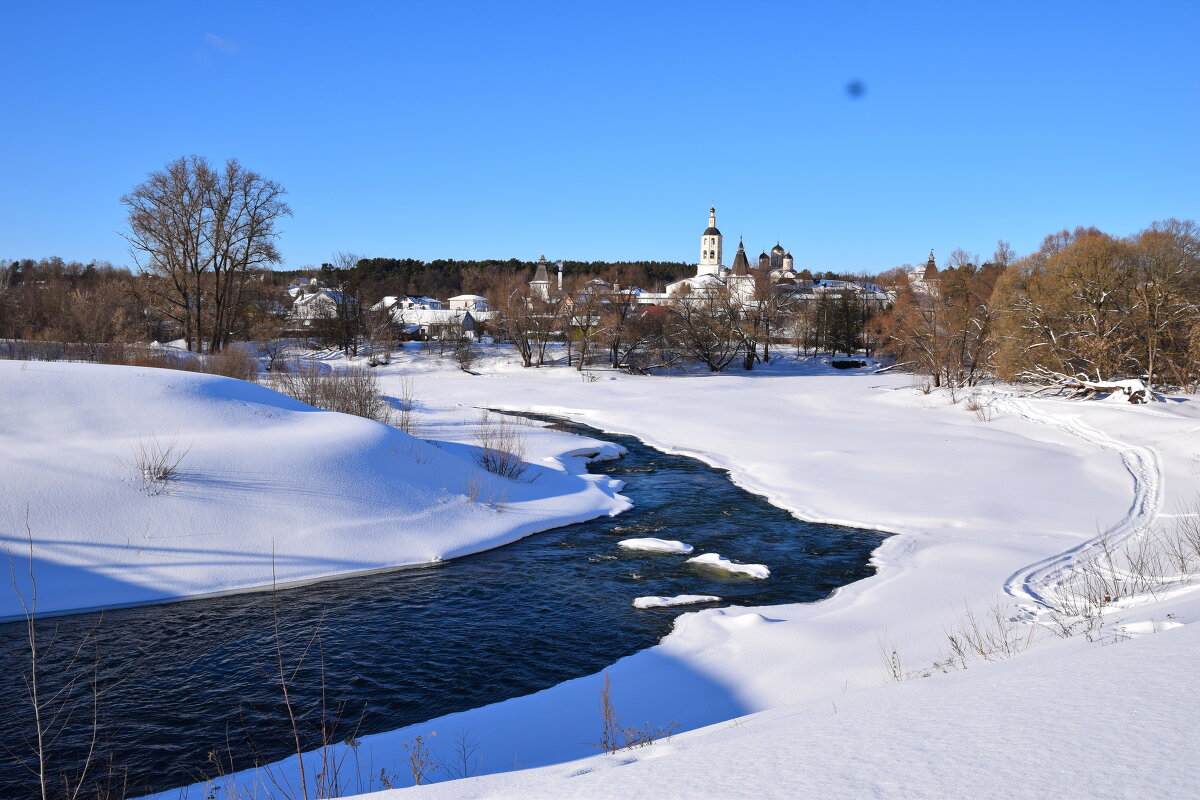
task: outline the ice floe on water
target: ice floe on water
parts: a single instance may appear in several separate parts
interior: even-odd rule
[[[679,541],[648,537],[626,539],[618,542],[619,546],[625,549],[672,553],[688,554],[695,550],[692,546]]]
[[[635,598],[632,603],[635,608],[642,609],[667,607],[688,605],[721,601],[721,597],[710,595],[691,595],[685,594],[672,597],[646,596]]]
[[[769,578],[770,574],[768,567],[760,564],[738,564],[715,553],[708,553],[688,559],[688,563],[695,563],[705,566],[721,569],[732,573],[743,574],[753,578],[764,579]]]

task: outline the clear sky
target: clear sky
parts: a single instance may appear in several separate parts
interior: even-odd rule
[[[289,269],[319,263],[336,250],[391,257],[520,258],[695,261],[709,205],[715,203],[729,263],[740,233],[753,253],[782,240],[802,268],[875,272],[959,247],[987,256],[1001,237],[1025,254],[1050,232],[1084,223],[1123,236],[1165,217],[1200,218],[1200,2],[589,3],[559,2],[203,3],[6,3],[0,13],[0,256],[127,262],[120,196],[174,157],[195,153],[219,162],[230,156],[285,186],[294,212],[279,243]]]

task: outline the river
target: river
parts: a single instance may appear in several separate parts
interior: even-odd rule
[[[548,531],[500,548],[443,563],[327,582],[270,593],[244,594],[43,620],[38,625],[40,640],[49,646],[40,665],[45,698],[74,674],[82,677],[67,693],[79,701],[48,752],[50,776],[77,774],[86,760],[93,730],[90,674],[100,674],[99,736],[86,783],[123,786],[128,797],[190,783],[217,772],[213,758],[228,772],[295,752],[279,686],[276,640],[291,678],[291,699],[312,746],[323,718],[334,740],[379,732],[543,689],[598,670],[663,638],[682,609],[635,610],[630,601],[640,595],[711,594],[724,598],[721,604],[760,605],[821,600],[838,587],[871,574],[869,555],[884,537],[877,532],[804,522],[733,484],[727,473],[687,457],[665,454],[634,439],[563,421],[568,431],[619,443],[629,451],[623,460],[594,463],[590,470],[623,480],[635,508],[621,515]],[[13,751],[0,756],[0,798],[32,796],[31,750],[32,716],[22,677],[30,664],[25,625],[0,624],[0,741]],[[734,576],[686,564],[687,557],[623,550],[619,539],[646,536],[681,540],[702,551],[771,567],[767,581]],[[85,645],[73,667],[69,663],[83,641]]]

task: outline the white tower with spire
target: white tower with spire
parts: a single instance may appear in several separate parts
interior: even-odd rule
[[[723,253],[722,234],[717,228],[715,222],[715,207],[711,207],[710,211],[708,227],[701,235],[701,241],[700,258],[697,271],[697,277],[705,274],[720,275]]]

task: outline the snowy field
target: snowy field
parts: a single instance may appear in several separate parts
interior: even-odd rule
[[[1078,635],[1059,639],[1044,604],[1068,596],[1075,580],[1070,570],[1094,553],[1101,534],[1114,546],[1136,542],[1194,512],[1200,461],[1200,408],[1190,396],[1144,406],[1022,397],[989,388],[972,402],[915,390],[907,376],[833,370],[812,362],[787,362],[750,374],[637,377],[597,370],[593,381],[567,369],[521,369],[498,350],[467,374],[422,353],[407,354],[378,372],[394,394],[402,377],[413,379],[421,407],[434,414],[485,407],[559,414],[727,469],[738,483],[804,518],[895,532],[874,554],[878,575],[844,588],[821,603],[703,610],[683,615],[662,644],[619,661],[607,671],[623,725],[679,732],[648,747],[594,756],[603,727],[597,708],[604,676],[583,677],[532,695],[362,739],[354,758],[387,769],[393,786],[411,784],[405,747],[421,736],[434,762],[431,781],[466,772],[480,777],[393,792],[434,797],[1098,797],[1197,796],[1200,702],[1194,690],[1200,607],[1193,585],[1177,581],[1153,594],[1114,598]],[[231,776],[222,788],[262,797],[295,773],[294,758],[271,772]],[[948,635],[967,636],[974,630],[1003,642],[1004,653],[948,659]],[[379,788],[370,775],[347,784],[350,792]],[[460,742],[470,743],[470,759],[461,759]]]

